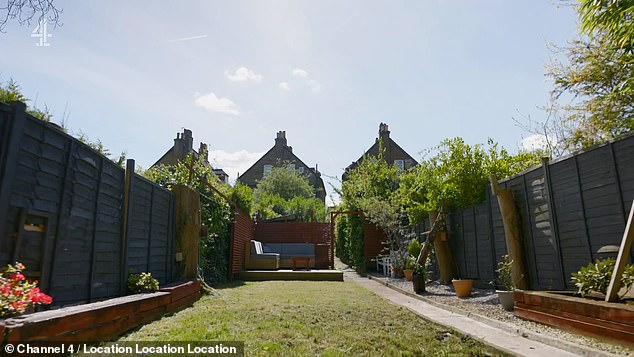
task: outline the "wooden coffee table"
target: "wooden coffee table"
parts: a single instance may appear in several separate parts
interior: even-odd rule
[[[294,270],[296,270],[296,267],[298,262],[302,262],[305,264],[305,268],[306,270],[310,270],[310,257],[300,256],[296,257],[291,257],[293,271]]]

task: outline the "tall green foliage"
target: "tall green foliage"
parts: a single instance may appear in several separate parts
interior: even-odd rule
[[[571,41],[570,45],[563,49],[566,58],[564,62],[555,58],[547,70],[547,75],[554,83],[552,94],[549,119],[541,123],[542,133],[559,140],[552,145],[558,147],[559,152],[571,151],[600,143],[634,130],[634,0],[579,0],[579,4],[576,8],[581,22],[581,31],[578,38]]]
[[[397,194],[403,209],[408,215],[412,224],[418,222],[430,212],[437,211],[444,207],[450,209],[469,206],[483,202],[486,198],[486,191],[488,186],[490,174],[494,174],[499,178],[504,178],[518,173],[540,162],[538,155],[533,153],[522,153],[513,156],[490,139],[486,148],[481,145],[467,145],[462,138],[445,139],[435,150],[435,154],[421,163],[419,167],[403,174]]]
[[[363,223],[360,217],[356,215],[348,215],[348,225],[349,249],[350,261],[357,271],[362,272],[366,271],[365,263],[364,244],[364,240]]]
[[[404,264],[406,257],[404,246],[405,242],[401,234],[404,227],[402,204],[396,192],[402,175],[396,166],[388,164],[382,154],[377,157],[371,156],[365,157],[359,165],[348,173],[347,180],[343,182],[342,187],[343,202],[349,209],[362,211],[365,215],[366,219],[381,229],[386,236],[385,246],[397,252],[404,252],[398,263]],[[357,263],[359,268],[364,269],[363,228],[360,224],[360,234],[355,235],[351,233],[349,243],[351,260]],[[354,237],[361,237],[360,241],[353,241]],[[383,152],[381,144],[379,153]]]
[[[252,207],[252,195],[249,188],[244,186],[237,186],[232,188],[219,182],[212,170],[212,167],[199,160],[194,160],[190,153],[184,161],[172,166],[159,165],[144,172],[145,177],[170,189],[174,184],[186,185],[191,187],[199,192],[201,196],[201,213],[202,225],[207,227],[207,234],[199,240],[199,266],[202,277],[209,283],[217,283],[226,281],[229,258],[230,228],[233,212],[228,202],[208,186],[205,181],[212,185],[226,196],[234,198],[237,206],[243,209],[245,213],[250,214],[249,207]],[[189,166],[191,166],[194,174],[190,174]]]
[[[325,206],[323,202],[315,197],[314,191],[307,178],[294,170],[283,166],[272,168],[271,172],[259,181],[254,193],[255,207],[265,219],[289,215],[295,215],[299,221],[311,221],[313,218],[318,221],[323,221],[325,218]]]
[[[338,258],[345,264],[351,264],[349,245],[349,236],[348,219],[347,215],[341,215],[336,218],[335,224],[335,253]]]

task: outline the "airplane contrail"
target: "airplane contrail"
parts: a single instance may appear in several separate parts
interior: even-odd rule
[[[205,38],[209,36],[205,34],[204,35],[200,35],[188,37],[176,39],[168,40],[168,42],[179,42],[192,40]]]

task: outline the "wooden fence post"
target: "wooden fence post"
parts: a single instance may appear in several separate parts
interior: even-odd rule
[[[135,161],[132,159],[128,159],[126,163],[123,194],[122,227],[121,249],[120,256],[121,260],[120,264],[121,288],[121,294],[124,295],[127,289],[127,281],[129,273],[128,271],[127,256],[127,252],[129,224],[129,219],[133,186],[133,178],[135,166]]]
[[[7,124],[6,130],[1,137],[0,146],[0,220],[0,224],[5,225],[8,211],[11,193],[11,187],[13,182],[18,159],[20,143],[22,141],[22,137],[26,120],[26,104],[19,102],[13,102],[12,107],[11,121]]]
[[[621,286],[621,277],[624,271],[629,258],[630,251],[634,237],[634,228],[633,224],[634,212],[634,201],[633,201],[629,216],[625,230],[616,262],[608,289],[606,295],[605,301],[610,302],[616,301],[618,298],[618,293]]]
[[[199,249],[198,249],[201,225],[200,197],[199,193],[186,186],[180,185],[174,185],[172,189],[175,195],[175,217],[174,221],[176,234],[174,247],[175,249],[176,268],[174,272],[177,279],[191,279],[196,278],[197,274],[199,254]]]
[[[499,189],[497,179],[493,173],[490,178],[493,193],[497,198],[503,222],[508,255],[513,260],[512,271],[512,278],[516,288],[525,290],[529,288],[527,272],[525,265],[524,254],[522,244],[522,235],[521,222],[514,203],[513,194],[511,189]]]

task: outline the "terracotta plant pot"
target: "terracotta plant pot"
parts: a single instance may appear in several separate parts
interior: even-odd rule
[[[496,290],[500,303],[505,311],[513,311],[514,307],[514,292],[510,291]]]
[[[402,271],[404,272],[406,281],[412,281],[413,270],[411,269],[406,269]]]
[[[412,277],[413,288],[415,293],[418,294],[425,292],[425,279],[423,274],[414,274]]]
[[[455,279],[451,281],[453,282],[452,283],[457,296],[460,297],[470,297],[471,295],[472,288],[473,284],[473,280],[469,279]]]

